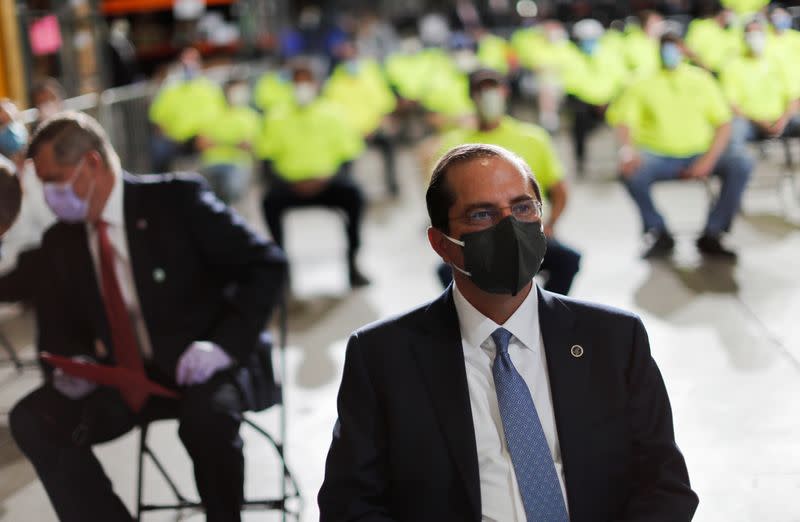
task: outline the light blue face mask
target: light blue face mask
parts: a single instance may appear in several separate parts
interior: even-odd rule
[[[48,206],[57,217],[61,221],[68,223],[78,223],[87,220],[89,209],[89,204],[95,185],[93,181],[86,199],[80,198],[75,192],[73,186],[74,182],[77,178],[85,160],[81,160],[75,168],[74,173],[68,181],[61,183],[44,183],[43,187],[45,200]]]
[[[599,43],[597,39],[587,39],[585,40],[581,40],[579,45],[581,50],[587,55],[591,56],[595,53],[598,47],[598,43]]]
[[[664,67],[671,70],[676,68],[681,62],[683,58],[683,54],[676,44],[671,42],[667,42],[661,46],[661,57]]]
[[[775,28],[780,31],[784,31],[792,28],[793,20],[791,16],[783,15],[777,15],[773,17],[772,21]]]
[[[0,154],[8,157],[12,157],[23,149],[27,143],[28,139],[28,133],[26,128],[22,123],[16,122],[11,122],[0,130]]]

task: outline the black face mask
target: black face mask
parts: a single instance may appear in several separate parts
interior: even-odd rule
[[[524,222],[510,216],[489,228],[476,232],[464,234],[460,241],[445,235],[449,240],[463,247],[465,264],[465,269],[454,266],[455,269],[471,278],[480,289],[490,293],[515,295],[532,281],[542,264],[547,249],[547,239],[542,229],[541,222]]]

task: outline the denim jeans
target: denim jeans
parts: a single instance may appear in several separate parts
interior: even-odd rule
[[[639,210],[645,232],[652,231],[659,232],[667,230],[666,222],[655,206],[651,194],[651,185],[656,182],[680,179],[680,173],[701,156],[679,157],[669,157],[642,150],[641,155],[641,165],[633,175],[622,179]],[[710,209],[704,231],[706,235],[717,236],[729,230],[733,219],[740,207],[741,199],[754,166],[754,160],[730,145],[717,162],[712,174],[719,177],[723,183],[718,197]]]
[[[733,149],[743,155],[749,155],[747,144],[748,142],[762,140],[770,138],[761,129],[750,120],[740,117],[736,117],[733,122],[729,149]],[[788,123],[781,137],[793,137],[800,136],[800,116],[795,116]]]
[[[203,168],[203,174],[206,178],[213,191],[221,200],[227,204],[231,204],[237,202],[246,190],[249,179],[247,167],[233,164],[218,164],[214,165],[209,165]]]

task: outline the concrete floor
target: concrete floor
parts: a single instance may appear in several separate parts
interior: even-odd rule
[[[583,268],[572,295],[633,310],[643,317],[673,404],[677,440],[686,457],[692,482],[701,499],[697,522],[800,522],[800,320],[800,207],[787,186],[780,192],[768,187],[779,167],[768,158],[763,160],[729,240],[741,253],[736,266],[703,262],[692,245],[708,204],[704,186],[696,183],[672,183],[657,187],[656,195],[679,240],[674,259],[663,263],[639,260],[639,222],[634,208],[620,184],[613,180],[613,147],[609,133],[601,133],[591,142],[591,155],[596,161],[585,179],[574,181],[572,199],[558,231],[561,237],[584,252]],[[433,271],[437,261],[426,244],[422,178],[412,153],[401,153],[402,197],[394,202],[385,198],[379,161],[371,152],[355,168],[372,202],[364,230],[363,266],[374,284],[356,292],[347,292],[343,257],[344,243],[338,219],[328,211],[299,210],[287,216],[287,250],[294,269],[286,379],[289,427],[288,462],[297,478],[305,500],[304,521],[318,519],[315,498],[323,476],[324,460],[335,416],[335,402],[347,336],[355,327],[413,306],[440,293]],[[5,416],[15,401],[40,381],[35,370],[19,375],[6,368],[0,369],[0,521],[55,521],[42,487],[8,435]],[[131,505],[134,496],[135,436],[131,434],[97,449],[120,495]],[[256,495],[276,487],[278,470],[268,446],[246,430],[249,493]],[[169,421],[155,427],[151,438],[187,492],[194,492],[189,462]],[[24,315],[3,321],[3,328],[27,357],[31,355],[30,318]],[[146,488],[151,500],[168,500],[163,484],[150,472]],[[242,206],[243,213],[261,229],[255,192]],[[266,426],[277,427],[276,411],[252,416]],[[252,513],[245,520],[279,520],[279,516]],[[174,515],[151,515],[144,520],[176,520]],[[185,520],[203,520],[200,514],[186,513]],[[559,146],[568,158],[568,144],[559,138]],[[768,151],[768,156],[778,158],[778,151]]]

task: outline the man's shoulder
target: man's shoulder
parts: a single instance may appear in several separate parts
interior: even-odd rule
[[[363,340],[392,339],[399,339],[398,335],[402,332],[407,332],[415,331],[431,320],[429,316],[431,308],[439,299],[427,302],[412,309],[392,315],[386,318],[375,321],[359,328],[353,332],[353,336]]]
[[[618,322],[641,322],[640,318],[636,313],[614,306],[592,301],[546,292],[542,292],[545,300],[551,300],[553,308],[561,308],[570,312],[579,321],[584,324],[588,322],[601,324],[610,324]]]
[[[160,174],[133,174],[125,172],[124,179],[127,190],[133,189],[151,192],[168,191],[172,193],[179,192],[194,193],[207,187],[207,183],[201,175],[193,172],[175,172]]]

